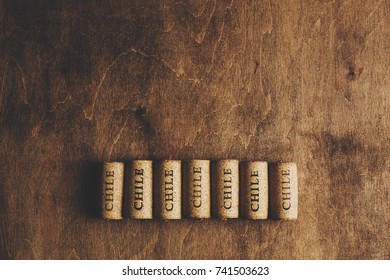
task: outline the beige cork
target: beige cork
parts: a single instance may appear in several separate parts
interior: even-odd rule
[[[155,181],[155,216],[161,219],[182,219],[181,190],[181,161],[177,160],[164,160],[156,164]]]
[[[213,216],[224,219],[231,218],[239,218],[239,164],[238,160],[221,160],[215,162],[212,166],[212,192],[213,190],[212,199]]]
[[[125,178],[125,194],[124,205],[126,212],[130,218],[135,219],[153,219],[153,202],[152,198],[153,176],[153,172],[152,161],[148,160],[133,160],[130,164],[126,166]]]
[[[244,218],[251,219],[267,219],[268,215],[268,166],[267,162],[261,161],[250,161],[248,162],[242,162],[240,165],[240,216]]]
[[[290,162],[279,162],[281,163],[271,164],[269,169],[270,197],[270,214],[271,218],[275,219],[288,220],[292,220],[297,219],[298,213],[298,198],[297,167],[296,163]]]
[[[211,204],[210,199],[210,160],[192,160],[183,164],[183,187],[184,185],[183,194],[183,207],[186,217],[198,219],[210,218],[211,214],[210,213]]]
[[[103,165],[102,179],[101,208],[101,214],[104,219],[111,219],[115,220],[122,219],[122,199],[123,195],[124,173],[124,164],[121,162],[105,162]]]

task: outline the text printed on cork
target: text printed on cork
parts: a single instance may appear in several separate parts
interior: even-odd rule
[[[295,163],[289,162],[281,162],[276,164],[271,168],[269,173],[270,179],[270,209],[272,218],[277,219],[297,219],[298,213],[298,195],[297,172],[297,167]]]
[[[216,162],[215,162],[213,170],[213,190],[214,192],[213,199],[215,207],[213,210],[216,217],[224,219],[227,218],[239,218],[239,164],[237,160],[221,160]]]
[[[243,162],[240,167],[240,206],[241,216],[245,218],[254,219],[267,219],[268,215],[268,163],[260,161],[252,161],[250,162]]]
[[[185,213],[187,217],[200,219],[206,218],[210,218],[211,214],[210,213],[210,160],[192,160],[185,163],[184,166],[184,184],[185,192],[184,205]]]
[[[181,219],[181,166],[181,162],[176,160],[166,160],[159,163],[157,170],[157,181],[156,188],[157,186],[156,195],[156,216],[157,216],[163,219]]]
[[[123,190],[124,168],[124,164],[119,162],[106,162],[103,166],[102,191],[102,208],[101,213],[103,218],[108,219],[122,219],[122,204]]]
[[[127,206],[129,213],[130,218],[139,219],[152,219],[153,215],[152,187],[153,183],[153,179],[152,161],[146,160],[135,160],[130,163],[128,170],[126,168],[126,188],[128,188],[128,196],[129,202]],[[125,203],[126,206],[126,200]]]

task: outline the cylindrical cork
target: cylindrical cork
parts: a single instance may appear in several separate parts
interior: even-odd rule
[[[252,219],[267,219],[268,215],[268,166],[267,162],[261,161],[250,161],[248,162],[242,162],[240,165],[240,216],[245,218]]]
[[[269,173],[270,191],[270,215],[272,219],[290,220],[297,219],[298,213],[298,198],[297,167],[296,163],[290,162],[281,162],[274,164],[270,164]]]
[[[155,216],[161,219],[181,219],[182,215],[181,194],[181,179],[181,161],[177,160],[163,160],[165,161],[158,162],[156,166],[155,179]]]
[[[101,214],[104,219],[113,219],[115,220],[122,219],[122,199],[123,195],[124,173],[124,163],[120,162],[105,162],[103,165],[102,183],[101,204]]]
[[[183,184],[184,188],[183,195],[184,195],[183,202],[183,206],[186,217],[198,219],[210,218],[211,214],[210,213],[211,204],[210,199],[210,160],[192,160],[185,163],[183,167]]]
[[[212,191],[213,189],[212,198],[212,202],[213,214],[215,217],[224,219],[231,218],[239,218],[239,164],[238,160],[220,160],[215,162],[212,166]]]
[[[130,218],[135,219],[153,219],[153,202],[152,198],[153,178],[153,174],[152,161],[148,160],[133,160],[130,164],[126,166],[125,173],[125,194],[124,205],[126,212]]]

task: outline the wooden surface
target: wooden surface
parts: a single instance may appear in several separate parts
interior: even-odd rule
[[[390,171],[390,4],[388,0],[362,1],[135,1],[89,2],[71,1],[0,1],[0,257],[6,259],[347,259],[390,259],[390,204],[389,193]],[[157,159],[225,158],[297,161],[299,173],[299,218],[296,222],[231,220],[175,221],[103,221],[96,216],[96,196],[98,192],[99,164],[105,160],[129,160],[134,158]]]

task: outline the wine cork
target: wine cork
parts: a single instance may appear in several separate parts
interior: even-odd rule
[[[269,188],[270,196],[270,214],[271,218],[275,219],[290,220],[297,219],[298,213],[298,196],[297,173],[297,167],[296,163],[290,162],[281,162],[279,163],[270,165],[269,175],[270,189]]]
[[[124,164],[121,162],[106,162],[103,164],[102,185],[102,194],[101,196],[102,200],[101,207],[102,205],[101,212],[103,219],[113,219],[115,220],[122,219],[122,206],[124,171]]]
[[[212,176],[213,200],[213,213],[215,217],[224,219],[231,218],[239,218],[239,164],[238,160],[221,160],[217,161],[213,164]]]
[[[242,162],[240,166],[240,215],[245,218],[252,219],[267,219],[268,215],[268,166],[267,162],[259,161],[251,161],[249,162]]]
[[[130,218],[135,219],[153,219],[153,204],[152,196],[153,176],[152,161],[148,160],[134,160],[126,167],[125,178],[126,176],[125,185],[126,190],[125,192],[126,196],[124,206]]]
[[[156,167],[155,179],[156,183],[155,196],[155,210],[156,208],[155,216],[161,219],[181,219],[182,215],[181,202],[181,161],[177,160],[165,160],[158,163]]]
[[[183,169],[184,193],[183,205],[184,211],[186,216],[190,218],[199,219],[210,218],[211,214],[210,213],[211,204],[210,199],[210,160],[192,160],[185,163]]]

